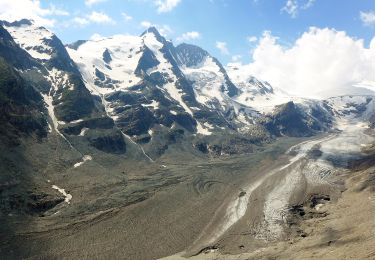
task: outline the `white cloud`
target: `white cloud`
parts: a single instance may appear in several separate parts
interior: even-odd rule
[[[253,52],[253,62],[243,67],[249,75],[253,75],[269,82],[276,87],[279,87],[293,94],[310,97],[330,95],[334,92],[336,95],[345,94],[348,90],[354,91],[353,85],[357,84],[364,81],[375,81],[375,36],[369,47],[365,47],[363,40],[350,37],[344,32],[326,28],[322,29],[312,27],[297,40],[292,47],[286,48],[278,43],[277,38],[273,36],[270,32],[265,32],[258,45]]]
[[[156,25],[156,27],[162,36],[167,36],[173,32],[171,28],[169,27],[171,26],[165,25]]]
[[[312,7],[314,4],[316,0],[287,0],[285,4],[281,10],[281,12],[285,12],[289,14],[292,18],[296,18],[300,10],[306,10]]]
[[[132,20],[133,18],[133,17],[124,12],[121,13],[121,14],[125,21],[127,22]]]
[[[91,7],[92,5],[103,2],[108,1],[106,0],[85,0],[85,3],[86,5]]]
[[[54,5],[51,4],[48,8],[42,8],[39,0],[13,0],[9,1],[0,1],[0,20],[6,20],[11,22],[17,20],[23,19],[25,18],[34,20],[37,24],[46,26],[53,27],[55,23],[55,20],[48,17],[53,15],[58,16],[67,16],[70,14],[66,11],[58,8]]]
[[[143,27],[147,29],[148,28],[152,26],[152,23],[148,21],[142,21],[140,25],[142,26],[140,27]]]
[[[247,36],[247,41],[251,43],[253,43],[257,42],[258,38],[255,36],[249,36],[248,38]]]
[[[285,12],[292,16],[291,17],[295,18],[297,16],[298,10],[298,4],[297,0],[287,0],[286,4],[285,5],[281,10],[283,12]]]
[[[76,17],[72,19],[72,22],[80,26],[85,26],[91,23],[102,24],[115,24],[115,21],[105,13],[101,12],[92,11],[91,13],[86,15],[82,17]]]
[[[367,12],[360,12],[360,18],[365,26],[368,26],[375,25],[375,12],[371,11]]]
[[[57,8],[55,5],[51,4],[48,9],[49,10],[49,14],[48,15],[65,16],[69,16],[70,14],[69,12],[63,9]]]
[[[146,29],[148,29],[150,27],[154,27],[158,30],[161,35],[165,37],[172,33],[174,31],[169,27],[171,26],[163,24],[165,25],[154,24],[148,21],[142,21],[140,24],[140,26]]]
[[[301,8],[306,10],[307,9],[308,9],[313,6],[316,0],[308,0],[304,5],[303,4]]]
[[[87,25],[91,22],[88,19],[80,17],[76,17],[72,19],[73,23],[77,24],[81,26]]]
[[[175,40],[178,42],[180,42],[194,40],[198,39],[202,36],[201,35],[199,32],[195,31],[190,31],[192,32],[188,32],[184,33]]]
[[[224,42],[217,41],[216,44],[216,48],[219,49],[222,55],[228,55],[230,54],[228,48],[227,49],[227,44],[228,43]]]
[[[172,11],[181,1],[182,0],[155,0],[154,3],[155,4],[157,8],[157,12],[159,13],[163,13]]]
[[[114,20],[104,13],[103,12],[99,12],[93,11],[87,17],[88,19],[94,23],[101,24],[113,24],[115,23]]]
[[[241,61],[242,57],[242,55],[234,55],[231,57],[231,61],[234,63],[239,63]]]

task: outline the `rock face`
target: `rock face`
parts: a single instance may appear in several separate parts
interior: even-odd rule
[[[28,67],[23,66],[23,77],[34,83],[35,87],[51,101],[54,108],[55,115],[59,121],[69,122],[83,118],[99,112],[95,106],[93,98],[83,82],[80,74],[75,64],[70,58],[66,49],[59,39],[54,34],[42,27],[37,26],[29,20],[23,20],[12,23],[2,22],[3,26],[14,40],[14,42],[30,55],[24,60],[31,60],[36,66],[31,63]],[[17,54],[24,52],[18,49]]]
[[[292,136],[310,136],[314,134],[314,130],[319,130],[315,128],[313,120],[311,125],[309,119],[292,101],[283,105],[277,106],[274,112],[266,118],[265,126],[271,133],[277,136],[283,136],[281,135]]]
[[[99,134],[95,133],[90,133],[88,136],[90,144],[94,147],[102,151],[109,153],[122,154],[126,152],[126,145],[122,135],[119,131],[116,132],[110,131],[106,132],[100,132]]]
[[[8,50],[10,47],[8,62],[17,68],[20,72],[23,79],[37,92],[39,97],[43,97],[45,108],[48,112],[50,128],[60,131],[60,128],[68,129],[70,125],[77,128],[75,123],[77,122],[86,127],[94,127],[98,132],[98,128],[115,128],[110,118],[105,125],[101,124],[97,125],[93,124],[96,118],[106,118],[104,108],[100,100],[93,96],[86,87],[81,75],[75,64],[70,57],[65,47],[55,35],[43,27],[39,27],[29,20],[22,20],[14,23],[2,22],[2,30],[5,47],[0,48],[2,50]],[[18,60],[25,61],[22,63],[13,63]]]
[[[29,57],[27,53],[19,49],[8,33],[0,26],[0,53],[4,54],[0,59],[0,134],[0,138],[6,143],[10,145],[18,143],[18,138],[23,135],[30,135],[35,133],[39,137],[45,137],[47,133],[47,127],[46,118],[40,113],[44,111],[42,96],[33,88],[31,84],[21,77],[20,73],[14,69],[29,65],[34,65],[34,61]]]

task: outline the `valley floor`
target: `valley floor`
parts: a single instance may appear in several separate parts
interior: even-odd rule
[[[208,159],[190,158],[185,154],[175,152],[160,159],[157,163],[137,164],[127,159],[120,165],[111,165],[112,168],[105,168],[111,161],[111,156],[105,161],[97,161],[98,156],[94,154],[93,159],[78,167],[73,167],[65,174],[50,179],[48,172],[56,176],[49,168],[39,183],[46,183],[39,189],[60,194],[51,187],[55,184],[72,196],[68,203],[64,202],[40,216],[9,215],[0,217],[0,235],[4,238],[0,242],[0,255],[6,259],[154,259],[177,253],[189,247],[211,221],[214,214],[221,215],[220,209],[232,198],[241,193],[243,181],[250,182],[261,174],[265,169],[291,146],[302,140],[295,138],[283,138],[272,144],[264,146],[258,151],[251,154]],[[48,154],[53,154],[38,147],[32,151],[44,151],[48,161]],[[60,164],[51,159],[51,163]]]
[[[365,124],[352,119],[340,121],[336,132],[308,140],[284,138],[249,155],[206,160],[196,158],[186,161],[183,154],[178,157],[165,156],[159,163],[129,166],[129,161],[115,167],[119,174],[99,172],[94,160],[86,162],[82,167],[86,167],[78,173],[77,168],[59,180],[59,187],[71,187],[66,192],[72,195],[72,199],[67,203],[40,216],[26,218],[12,215],[1,218],[2,227],[7,226],[12,230],[0,229],[3,239],[0,245],[0,254],[6,259],[154,259],[165,257],[169,260],[189,258],[196,259],[265,259],[316,258],[375,257],[371,232],[375,222],[371,216],[375,213],[373,162],[368,154],[373,148],[370,144],[375,140],[370,135]],[[87,186],[87,179],[92,180],[91,185]],[[126,171],[126,180],[122,175]]]
[[[375,212],[373,179],[374,170],[371,157],[367,154],[371,149],[374,138],[370,135],[366,125],[354,118],[340,119],[337,124],[338,132],[322,137],[300,143],[289,150],[290,159],[279,166],[270,169],[245,187],[243,194],[227,204],[225,213],[221,215],[212,228],[204,230],[204,234],[188,250],[164,259],[177,259],[190,256],[194,259],[300,259],[312,258],[335,259],[350,259],[357,256],[368,257],[375,257],[372,247],[375,241],[371,236],[371,230],[375,224],[375,220],[371,217]],[[357,162],[362,162],[362,166],[367,170],[356,171]]]
[[[321,215],[310,219],[306,219],[299,223],[299,227],[303,230],[303,236],[293,236],[284,241],[271,243],[248,253],[246,247],[242,248],[243,253],[233,254],[224,254],[214,250],[189,258],[196,260],[222,259],[231,260],[254,259],[375,259],[375,253],[374,247],[375,241],[373,234],[375,227],[375,203],[374,182],[375,166],[364,170],[354,171],[343,177],[347,179],[346,184],[346,189],[337,202],[328,203],[321,207],[319,211]],[[177,255],[163,259],[168,259],[181,260],[186,258]]]

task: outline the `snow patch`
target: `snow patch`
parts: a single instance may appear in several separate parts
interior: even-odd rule
[[[65,72],[58,70],[55,68],[50,69],[52,70],[48,70],[48,76],[45,76],[46,80],[47,80],[51,83],[52,87],[50,93],[54,93],[55,92],[59,89],[68,87],[69,90],[73,90],[74,89],[74,85],[70,82],[69,77],[69,75]],[[60,94],[59,98],[60,100],[62,96]]]
[[[75,164],[74,163],[74,168],[76,168],[84,164],[85,162],[93,160],[91,159],[93,158],[89,155],[85,155],[82,159],[82,161]]]
[[[151,104],[142,104],[143,107],[152,107],[154,110],[159,109],[160,103],[154,100],[153,99]]]
[[[201,124],[197,124],[197,133],[203,135],[210,135],[213,133],[211,132],[206,128],[204,128]]]
[[[52,185],[52,189],[54,189],[61,193],[64,197],[65,195],[65,202],[68,204],[70,204],[71,198],[72,200],[72,195],[66,192],[65,189],[59,188],[58,186],[54,185]]]
[[[68,123],[74,124],[79,123],[85,121],[82,119],[77,119],[79,120],[75,120]]]
[[[86,132],[90,129],[88,128],[82,128],[81,132],[80,132],[79,136],[85,136]]]

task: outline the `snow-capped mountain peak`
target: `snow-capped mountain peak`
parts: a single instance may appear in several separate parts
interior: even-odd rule
[[[164,44],[166,41],[165,39],[160,33],[157,29],[156,27],[152,26],[150,27],[143,32],[140,36],[143,37],[147,35],[148,34],[150,34],[154,36],[155,37],[157,41]]]
[[[54,34],[45,28],[37,25],[31,20],[24,19],[22,20],[10,23],[8,22],[2,22],[2,24],[6,29],[12,36],[15,41],[33,57],[37,59],[43,60],[47,60],[51,59],[52,51],[50,44],[53,40]]]

